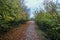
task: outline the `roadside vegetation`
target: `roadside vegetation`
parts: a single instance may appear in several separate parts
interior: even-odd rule
[[[6,32],[18,25],[23,23],[28,20],[28,15],[24,10],[21,5],[20,1],[18,0],[0,0],[0,33]]]
[[[58,10],[59,8],[58,9],[57,5],[60,6],[60,4],[55,4],[55,3],[51,1],[47,3],[45,3],[44,7],[45,5],[45,10],[41,9],[40,12],[36,13],[35,16],[35,20],[37,24],[39,29],[43,31],[46,35],[44,36],[48,39],[53,40],[60,40],[60,11],[59,13],[60,10]]]

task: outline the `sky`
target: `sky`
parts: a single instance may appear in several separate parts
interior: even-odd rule
[[[27,9],[31,9],[29,11],[30,17],[33,17],[34,16],[34,12],[37,10],[38,11],[41,9],[39,8],[44,8],[43,3],[44,0],[25,0],[24,3],[26,7],[27,5]],[[57,1],[60,3],[60,0]],[[57,0],[53,0],[55,1]]]

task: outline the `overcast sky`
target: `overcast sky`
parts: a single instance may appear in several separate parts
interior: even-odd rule
[[[39,10],[40,10],[40,7],[43,8],[43,1],[45,0],[25,0],[24,3],[25,1],[25,5],[28,6],[26,7],[30,9],[29,14],[30,12],[31,17],[33,17],[33,15],[34,11]],[[57,1],[60,2],[60,0]],[[53,0],[55,1],[57,0]]]

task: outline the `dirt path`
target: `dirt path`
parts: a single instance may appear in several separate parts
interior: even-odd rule
[[[20,27],[19,28],[15,28],[10,31],[4,35],[2,36],[0,36],[0,40],[41,40],[41,36],[40,39],[37,35],[35,28],[36,26],[34,21],[29,21],[27,22]]]
[[[30,24],[28,28],[27,27],[26,36],[26,40],[39,40],[40,39],[41,40],[37,35],[35,28],[36,26],[34,21],[30,21]]]

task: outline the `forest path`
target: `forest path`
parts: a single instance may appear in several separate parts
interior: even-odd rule
[[[5,34],[6,35],[0,36],[0,40],[41,40],[41,37],[37,36],[36,30],[36,26],[34,21],[29,21],[24,24],[18,26],[22,26],[21,27],[15,28]]]

